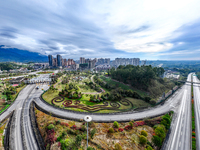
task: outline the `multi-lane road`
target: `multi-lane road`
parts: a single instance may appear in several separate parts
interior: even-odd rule
[[[175,150],[184,149],[188,150],[191,149],[191,83],[187,83],[180,88],[177,92],[162,105],[143,111],[139,112],[133,112],[126,114],[101,115],[90,114],[94,121],[106,122],[113,121],[127,121],[132,119],[136,120],[137,119],[142,119],[148,117],[152,117],[160,115],[168,112],[172,110],[175,112],[174,115],[170,131],[169,139],[164,144],[163,148],[167,150]],[[12,149],[21,149],[23,146],[30,150],[38,149],[34,135],[33,137],[33,132],[31,127],[29,111],[30,105],[32,101],[35,101],[36,105],[45,111],[49,112],[53,115],[64,118],[69,119],[79,120],[84,118],[85,114],[71,112],[58,109],[43,102],[39,97],[42,93],[41,89],[35,90],[34,85],[29,85],[23,89],[16,100],[10,108],[0,116],[0,121],[15,109],[14,119],[15,125],[13,129],[13,139],[9,139],[11,140],[13,145]],[[192,74],[189,74],[187,81],[191,81]],[[48,89],[48,85],[44,85],[43,89]],[[21,130],[24,132],[24,138],[21,134]],[[200,97],[197,96],[197,99],[200,99]],[[24,142],[22,144],[22,138]]]
[[[163,146],[163,150],[190,150],[191,148],[191,83],[185,83],[185,85],[184,85],[179,93],[181,101],[178,102],[179,105],[174,106],[174,115],[173,120],[171,124],[171,126],[169,138]],[[192,74],[189,74],[187,80],[187,81],[191,81]]]

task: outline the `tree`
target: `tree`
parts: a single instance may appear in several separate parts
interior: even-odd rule
[[[114,121],[113,125],[115,128],[119,128],[119,125],[117,121]]]
[[[157,145],[159,148],[162,144],[162,141],[160,137],[156,135],[154,137],[153,135],[152,141],[156,147]]]
[[[146,137],[148,136],[148,133],[144,130],[142,130],[141,132],[141,136],[142,135]]]
[[[166,135],[165,131],[165,127],[160,125],[161,126],[156,127],[155,132],[155,134],[161,138],[162,141],[164,139]]]
[[[145,145],[147,142],[147,138],[145,136],[141,135],[139,139],[140,143],[140,144]]]
[[[75,142],[78,147],[80,147],[82,139],[82,136],[81,135],[77,135],[76,138]]]

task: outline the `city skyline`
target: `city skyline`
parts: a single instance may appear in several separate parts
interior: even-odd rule
[[[108,57],[113,60],[116,57],[126,58],[129,57],[137,57],[143,59],[148,59],[155,60],[159,59],[166,60],[200,60],[200,46],[198,42],[200,32],[199,28],[200,24],[199,21],[200,15],[199,10],[200,2],[196,0],[192,1],[173,1],[161,2],[157,0],[135,2],[137,1],[100,1],[98,5],[93,1],[32,1],[14,1],[3,1],[0,7],[0,19],[1,23],[0,28],[0,40],[5,52],[8,47],[40,53],[42,55],[52,55],[59,54],[63,57],[78,59],[80,56],[93,58],[98,57]]]

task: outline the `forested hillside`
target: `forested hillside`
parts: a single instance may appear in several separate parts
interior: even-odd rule
[[[168,91],[173,87],[175,86],[174,82],[171,81],[166,79],[161,78],[162,74],[164,73],[164,69],[160,67],[152,67],[151,65],[147,66],[138,66],[128,65],[126,66],[119,66],[116,70],[113,68],[108,71],[108,74],[111,78],[129,85],[133,86],[135,88],[149,92],[151,97],[155,98],[161,96],[163,92],[167,92]]]
[[[128,65],[126,66],[119,66],[116,70],[113,68],[110,70],[108,74],[111,75],[112,78],[121,82],[132,85],[133,86],[138,86],[139,88],[147,90],[150,85],[152,80],[157,78],[158,80],[163,73],[164,73],[164,69],[163,68],[159,68],[155,67],[154,68],[150,65],[151,66],[138,66]]]

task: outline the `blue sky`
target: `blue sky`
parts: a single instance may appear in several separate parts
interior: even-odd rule
[[[50,54],[54,55],[60,54],[65,58],[70,58],[77,59],[81,56],[91,58],[109,57],[113,59],[117,57],[125,57],[129,58],[136,57],[143,59],[184,60],[200,60],[200,0],[110,0],[36,0],[6,0],[0,2],[0,45],[5,45],[5,48],[16,48],[36,52],[47,55]]]

